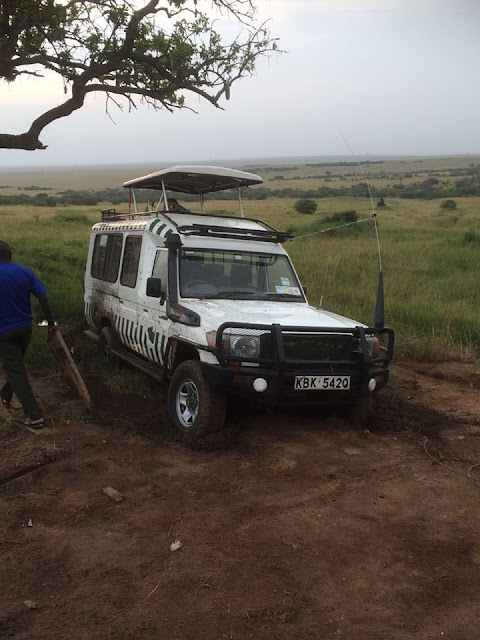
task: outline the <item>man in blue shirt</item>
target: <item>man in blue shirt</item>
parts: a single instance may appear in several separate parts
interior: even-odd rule
[[[56,329],[50,305],[46,296],[47,290],[45,286],[30,269],[11,262],[12,252],[7,242],[0,241],[0,361],[5,371],[7,381],[0,390],[0,397],[3,405],[9,407],[14,393],[22,405],[25,413],[25,423],[35,428],[41,428],[44,424],[44,418],[42,412],[34,395],[25,369],[24,358],[32,333],[32,316],[30,302],[30,295],[37,297],[48,322],[48,332],[50,337]]]

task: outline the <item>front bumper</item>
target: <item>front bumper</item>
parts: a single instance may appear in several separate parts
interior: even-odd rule
[[[394,332],[390,329],[367,328],[359,326],[352,329],[337,329],[317,327],[283,327],[279,325],[263,325],[227,323],[218,328],[215,354],[220,364],[202,363],[204,378],[213,386],[230,394],[256,399],[270,405],[351,404],[358,398],[376,393],[387,384],[389,376],[389,364],[393,356]],[[268,334],[269,353],[255,358],[243,358],[226,354],[222,348],[226,334],[234,332],[255,332],[264,336]],[[347,390],[311,390],[295,389],[296,376],[349,376],[351,387]],[[315,351],[315,342],[326,341],[327,346],[320,349],[324,359],[296,359],[291,348],[285,349],[291,342],[291,335],[299,340],[298,344],[302,345],[302,338],[308,340],[308,344]],[[343,359],[335,359],[339,345],[335,345],[334,353],[329,355],[329,341],[334,337],[358,347],[349,354],[342,353]],[[368,357],[368,336],[374,336],[382,341],[379,357]],[[261,392],[256,391],[253,384],[260,378],[266,381],[267,387]],[[303,358],[309,354],[300,348]]]

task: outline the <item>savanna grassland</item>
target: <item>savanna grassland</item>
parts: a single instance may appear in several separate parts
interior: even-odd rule
[[[480,249],[480,196],[454,198],[456,208],[442,209],[443,198],[424,199],[385,197],[385,206],[377,209],[385,280],[387,324],[395,329],[397,336],[397,356],[433,360],[479,357],[480,351],[480,316],[478,312]],[[288,229],[295,235],[303,235],[338,225],[331,218],[346,211],[354,211],[364,223],[287,243],[286,247],[292,257],[303,284],[307,286],[310,304],[318,305],[322,299],[324,308],[370,323],[373,319],[378,266],[378,260],[370,200],[365,197],[328,197],[315,199],[318,207],[313,216],[294,211],[295,197],[267,197],[261,200],[248,200],[245,204],[246,216],[262,219],[280,229]],[[91,224],[99,219],[99,210],[110,203],[93,206],[0,206],[0,235],[13,246],[16,260],[34,268],[48,285],[55,310],[61,323],[83,323],[83,274]],[[357,166],[351,163],[269,166],[248,166],[248,170],[260,173],[269,189],[293,185],[297,189],[311,189],[318,186],[360,182],[366,173],[372,190],[374,203],[379,202],[377,194],[394,184],[422,184],[429,180],[441,185],[446,196],[461,172],[471,170],[478,158],[400,159]],[[79,173],[73,170],[43,172],[42,179],[54,191],[82,188],[88,183],[88,169]],[[125,179],[137,174],[148,173],[151,169],[106,168],[103,180],[101,168],[91,168],[92,188],[115,187]],[[31,186],[38,174],[0,173],[0,181],[17,188]],[[237,202],[214,200],[206,211],[237,214]],[[37,353],[37,361],[41,364],[43,356]],[[114,177],[120,179],[116,186],[112,182]]]

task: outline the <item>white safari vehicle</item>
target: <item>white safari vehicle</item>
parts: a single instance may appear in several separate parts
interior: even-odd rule
[[[102,221],[92,227],[85,281],[85,305],[87,322],[97,334],[100,351],[121,358],[160,381],[169,381],[169,413],[172,423],[187,441],[194,442],[224,427],[228,395],[263,401],[268,406],[289,405],[334,404],[358,416],[365,414],[373,394],[386,385],[393,348],[392,329],[368,327],[350,319],[309,305],[298,277],[282,243],[291,237],[261,221],[243,217],[240,189],[263,182],[259,176],[237,170],[204,166],[177,166],[124,183],[130,190],[130,212],[122,214],[113,209],[102,211]],[[240,217],[226,217],[205,214],[204,194],[234,188],[238,189]],[[167,191],[199,195],[199,213],[192,213],[167,196]],[[149,202],[149,212],[138,213],[136,189],[159,190],[159,203]]]

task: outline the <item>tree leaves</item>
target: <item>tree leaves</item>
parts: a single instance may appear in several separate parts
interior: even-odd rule
[[[71,96],[63,103],[38,117],[27,132],[18,136],[0,133],[0,148],[44,149],[37,137],[48,124],[81,108],[88,92],[100,92],[106,95],[108,112],[110,103],[122,107],[121,98],[126,98],[129,108],[135,108],[138,101],[147,103],[157,109],[187,108],[186,94],[194,93],[219,108],[223,95],[229,100],[231,84],[240,78],[253,73],[257,59],[278,50],[277,43],[264,24],[256,25],[256,7],[253,0],[212,0],[214,16],[203,13],[195,0],[154,0],[139,2],[104,0],[79,1],[41,0],[0,0],[0,77],[11,83],[24,74],[41,75],[47,70],[60,74]],[[237,20],[239,32],[233,41],[228,42],[216,28],[214,19],[220,10]]]

